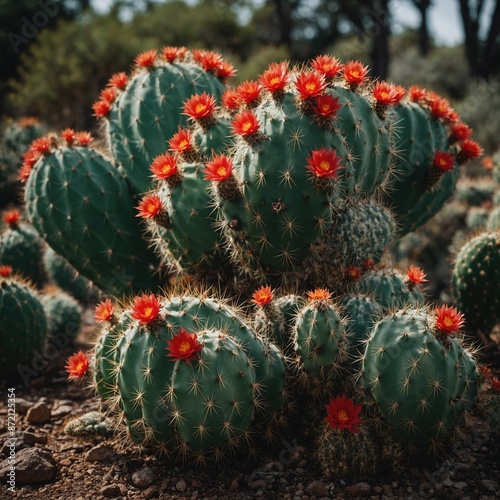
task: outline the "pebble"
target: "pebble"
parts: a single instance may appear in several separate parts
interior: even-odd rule
[[[181,479],[176,483],[175,487],[177,491],[183,492],[186,490],[187,486],[185,480]]]
[[[111,484],[105,486],[100,489],[100,492],[103,496],[108,497],[116,497],[120,495],[121,493],[119,485],[115,484]]]
[[[231,483],[230,488],[231,491],[233,491],[239,488],[239,482],[237,480],[233,480]]]
[[[499,487],[499,485],[497,481],[488,479],[484,479],[480,481],[480,484],[485,488],[491,492],[492,492],[496,491]]]
[[[86,454],[85,452],[84,460],[88,462],[98,462],[106,460],[115,454],[114,449],[107,445],[103,444],[99,444],[90,449]]]
[[[266,481],[262,479],[258,479],[258,480],[252,482],[248,485],[253,489],[257,489],[261,488],[264,489],[267,487],[267,483]]]
[[[312,482],[306,487],[305,492],[309,495],[314,495],[318,497],[324,497],[329,495],[329,491],[325,484],[318,480],[316,480]]]
[[[56,409],[52,411],[52,417],[57,418],[62,417],[67,415],[73,411],[73,406],[71,405],[63,405],[56,408]]]
[[[37,443],[42,444],[46,444],[48,441],[47,435],[43,434],[36,434],[32,432],[26,431],[23,434],[23,439],[25,443],[29,444],[33,444]]]
[[[368,483],[364,482],[360,482],[349,486],[345,488],[346,493],[352,496],[357,497],[367,496],[371,491],[371,487]]]
[[[135,486],[142,488],[146,488],[152,484],[156,480],[157,476],[155,472],[150,467],[146,467],[133,473],[132,477],[132,481]]]
[[[56,463],[50,452],[37,448],[27,448],[17,452],[16,457],[16,479],[16,483],[28,484],[37,483],[41,483],[49,481],[54,478],[57,470],[55,463]],[[11,466],[6,458],[0,465],[0,478],[6,479]]]
[[[45,402],[39,402],[29,408],[26,415],[28,422],[33,423],[45,423],[51,419],[51,409],[47,406]]]

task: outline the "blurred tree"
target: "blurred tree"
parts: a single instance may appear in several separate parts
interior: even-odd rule
[[[481,40],[481,18],[484,12],[486,3],[484,0],[458,0],[463,24],[465,39],[465,51],[470,70],[472,76],[478,76],[486,78],[498,72],[500,64],[500,0],[494,0],[494,5],[489,25],[485,31],[486,37]]]
[[[428,9],[432,4],[432,0],[412,0],[412,2],[418,10],[420,14],[419,36],[418,41],[419,52],[421,56],[425,56],[428,54],[430,47],[430,38],[428,28]]]

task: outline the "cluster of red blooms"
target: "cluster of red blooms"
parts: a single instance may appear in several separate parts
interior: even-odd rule
[[[492,372],[490,368],[482,364],[479,368],[481,373],[489,384],[491,388],[495,390],[500,391],[500,379],[497,377],[493,376]]]

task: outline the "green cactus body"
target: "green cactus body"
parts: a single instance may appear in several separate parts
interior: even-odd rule
[[[472,239],[461,248],[457,255],[452,276],[453,289],[457,302],[458,309],[465,315],[467,328],[472,332],[479,330],[484,333],[489,334],[495,325],[500,319],[500,232],[485,232]]]
[[[492,202],[496,187],[496,183],[489,177],[480,177],[478,178],[466,178],[458,182],[457,185],[455,198],[461,202],[465,202],[469,207],[476,206],[478,207],[482,205],[486,202]]]
[[[0,374],[2,378],[16,374],[24,365],[29,366],[34,357],[42,351],[47,335],[47,323],[44,309],[36,292],[27,285],[13,278],[0,278],[0,308],[2,320],[0,324],[0,337],[2,345],[0,352]]]
[[[140,290],[155,289],[162,284],[158,271],[158,260],[143,238],[126,182],[109,162],[97,152],[85,147],[60,147],[38,161],[34,167],[26,185],[25,198],[27,212],[36,230],[56,252],[66,258],[77,271],[108,293],[118,296]]]
[[[459,176],[459,170],[457,166],[451,171],[444,173],[434,185],[428,185],[428,177],[433,166],[433,158],[436,151],[450,152],[447,127],[440,120],[431,118],[430,111],[423,105],[408,101],[392,108],[388,114],[388,121],[392,123],[397,151],[395,158],[395,171],[384,199],[393,212],[397,220],[399,233],[403,235],[417,228],[437,213],[453,192]]]
[[[196,124],[192,128],[193,143],[204,159],[211,159],[214,155],[226,153],[229,150],[233,143],[231,122],[229,116],[220,112],[214,115],[214,122],[208,128],[203,128]]]
[[[358,283],[358,292],[372,296],[376,302],[384,308],[393,310],[405,306],[415,306],[418,304],[423,305],[425,300],[420,290],[415,286],[411,286],[405,276],[398,269],[383,269],[369,271],[363,275]]]
[[[49,337],[55,337],[59,334],[65,335],[71,342],[75,339],[79,332],[82,324],[82,309],[78,302],[70,295],[62,291],[46,293],[42,296],[42,304],[44,308],[47,320],[48,333]]]
[[[489,210],[487,208],[472,206],[468,211],[466,217],[466,226],[469,231],[478,230],[485,228],[487,224],[489,214]]]
[[[337,307],[325,300],[314,300],[300,311],[297,316],[294,329],[294,341],[295,351],[300,360],[302,368],[311,376],[320,376],[325,379],[334,378],[338,371],[340,366],[346,359],[347,340],[345,330],[345,324],[341,319]]]
[[[159,63],[153,68],[138,70],[129,81],[125,89],[118,96],[108,116],[107,136],[115,159],[125,170],[127,179],[131,186],[133,194],[137,196],[153,188],[149,174],[149,166],[155,157],[165,152],[167,142],[179,127],[187,124],[187,118],[182,112],[182,105],[191,95],[205,91],[219,99],[226,87],[216,77],[193,62],[175,62],[173,63]]]
[[[65,434],[76,437],[86,438],[100,436],[109,436],[113,434],[113,425],[111,420],[98,412],[89,412],[77,417],[73,418],[65,424],[64,430]]]
[[[425,312],[409,309],[386,317],[377,323],[367,343],[362,364],[362,385],[372,395],[385,419],[391,424],[402,438],[409,442],[429,441],[448,438],[460,423],[464,413],[476,401],[478,375],[476,365],[470,353],[462,345],[459,339],[451,336],[441,340],[434,333],[433,319]]]
[[[21,223],[13,225],[5,230],[0,236],[0,263],[3,265],[10,265],[15,273],[20,273],[27,279],[37,286],[41,286],[46,278],[43,262],[43,242],[36,233],[29,225]]]
[[[368,295],[357,293],[344,295],[339,298],[339,305],[346,314],[349,345],[349,355],[355,360],[359,360],[363,354],[365,343],[369,336],[374,325],[383,316],[383,309],[381,305]]]
[[[490,212],[487,218],[486,225],[486,229],[489,231],[495,231],[500,230],[500,206],[495,206]]]

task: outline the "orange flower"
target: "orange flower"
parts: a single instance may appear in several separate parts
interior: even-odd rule
[[[113,318],[114,312],[114,306],[110,299],[108,298],[102,301],[96,306],[94,310],[94,314],[95,320],[99,323],[105,321],[109,321]]]
[[[214,97],[205,92],[202,94],[196,94],[190,97],[184,104],[183,108],[186,115],[195,120],[206,118],[212,116],[216,109],[216,101]]]
[[[329,300],[331,297],[331,292],[330,292],[326,289],[316,288],[318,289],[316,289],[312,291],[308,291],[307,294],[308,299],[313,300]]]
[[[185,153],[193,148],[191,141],[191,132],[187,129],[179,129],[177,133],[173,135],[171,139],[168,142],[170,149],[176,153],[180,154]]]
[[[12,267],[8,265],[0,265],[0,276],[5,278],[10,276],[12,272]]]
[[[490,380],[490,386],[495,390],[500,391],[500,382],[499,378],[495,377],[492,377]]]
[[[142,199],[137,207],[136,207],[139,213],[135,217],[141,217],[147,219],[156,217],[161,211],[163,207],[161,199],[156,195],[152,194],[146,196]]]
[[[492,170],[494,166],[494,162],[492,158],[489,156],[483,158],[482,163],[483,167],[487,170]]]
[[[251,136],[259,132],[259,123],[255,115],[252,111],[248,110],[243,110],[237,115],[231,124],[234,132],[239,135],[246,137]]]
[[[458,122],[451,127],[451,133],[452,139],[456,140],[457,141],[463,140],[469,138],[472,134],[472,130],[469,126],[462,122]]]
[[[153,177],[157,180],[166,179],[176,175],[179,171],[176,157],[167,152],[167,153],[155,157],[150,167],[151,172],[153,173]]]
[[[111,104],[109,101],[105,100],[99,100],[92,105],[92,108],[94,112],[93,116],[100,118],[101,117],[107,117],[111,110]]]
[[[176,360],[183,360],[190,365],[190,361],[196,357],[198,352],[203,348],[203,344],[199,343],[196,333],[191,334],[181,327],[180,326],[178,333],[171,339],[167,341],[167,350],[170,352],[166,355]]]
[[[260,75],[259,79],[259,83],[270,92],[273,93],[278,92],[283,90],[287,84],[289,76],[289,72],[288,63],[284,62],[278,63],[273,63]]]
[[[49,152],[51,145],[51,141],[50,137],[44,136],[34,140],[31,144],[29,149],[35,153],[42,155]]]
[[[479,144],[479,143],[471,139],[465,139],[459,143],[461,149],[459,154],[462,160],[473,160],[477,158],[483,154],[483,148]]]
[[[413,265],[411,265],[407,270],[407,277],[410,283],[419,284],[420,284],[426,281],[426,275],[424,271],[418,267]]]
[[[221,99],[223,104],[230,110],[232,110],[238,107],[239,105],[239,96],[238,92],[234,89],[226,89],[222,95]]]
[[[432,117],[438,119],[440,118],[446,120],[450,120],[452,116],[453,111],[449,103],[445,98],[432,94],[431,99],[429,104]]]
[[[182,60],[185,56],[188,50],[184,47],[168,46],[162,49],[163,56],[168,63],[174,63],[177,59]]]
[[[157,55],[157,50],[152,49],[152,50],[145,51],[137,55],[135,59],[135,64],[139,67],[149,67],[153,66],[154,63]]]
[[[100,100],[109,102],[111,104],[115,101],[117,94],[115,89],[111,87],[108,87],[101,90],[100,95]]]
[[[427,96],[427,90],[417,85],[414,85],[409,88],[408,93],[409,91],[409,97],[410,101],[418,103],[423,102],[426,100]]]
[[[81,132],[77,132],[75,135],[75,144],[84,147],[88,146],[88,145],[93,139],[93,138],[90,132],[83,131]]]
[[[354,266],[348,266],[346,270],[346,273],[348,277],[352,280],[356,280],[360,279],[362,274],[362,270],[358,267]]]
[[[80,351],[78,353],[74,354],[67,359],[67,363],[65,367],[66,371],[69,373],[68,380],[77,379],[81,378],[87,373],[89,366],[89,362],[87,354]]]
[[[351,85],[356,86],[360,85],[367,80],[367,75],[369,68],[365,66],[360,62],[356,61],[350,61],[345,64],[343,70],[343,76],[347,83]]]
[[[27,179],[28,179],[32,169],[32,165],[26,164],[28,163],[23,163],[20,168],[19,171],[18,178],[22,181],[27,181]]]
[[[257,102],[260,97],[261,89],[257,81],[245,81],[237,87],[236,91],[241,102],[247,105],[251,105]]]
[[[345,429],[355,434],[359,432],[358,426],[360,425],[362,421],[358,416],[363,406],[361,405],[343,395],[335,398],[330,397],[329,405],[325,405],[328,415],[325,420],[329,423],[332,429]]]
[[[325,89],[327,85],[324,75],[315,71],[304,71],[298,74],[295,85],[300,95],[300,99],[307,99],[317,97],[321,95]]]
[[[206,164],[206,168],[202,171],[205,175],[205,179],[218,182],[226,180],[232,175],[233,169],[233,165],[231,159],[223,155],[219,155],[221,156],[214,157],[212,161]]]
[[[318,150],[316,149],[312,151],[307,160],[308,165],[305,167],[309,170],[317,177],[324,178],[337,178],[337,170],[343,166],[339,165],[342,159],[336,152],[335,149],[322,147]]]
[[[448,153],[441,151],[436,151],[433,160],[433,165],[438,169],[445,172],[453,170],[455,161],[455,158],[453,154]]]
[[[253,296],[252,302],[260,306],[264,306],[270,303],[273,297],[273,292],[270,286],[262,286],[253,293],[252,298]]]
[[[13,210],[6,211],[3,215],[3,221],[11,227],[16,227],[20,219],[20,214],[19,210],[15,209],[11,209]]]
[[[403,93],[392,84],[385,82],[377,82],[373,89],[373,94],[378,104],[388,105],[397,103],[404,95],[404,88]]]
[[[131,315],[133,319],[138,320],[141,325],[145,325],[150,323],[155,320],[158,316],[161,308],[158,298],[153,294],[147,295],[143,293],[142,296],[135,297],[134,302],[132,306],[132,311]]]
[[[203,69],[209,72],[216,73],[217,71],[222,65],[224,61],[221,55],[213,51],[201,50],[193,50],[192,53],[195,60]]]
[[[459,331],[463,326],[465,320],[463,315],[454,308],[450,306],[443,305],[436,309],[436,326],[440,331],[450,335]]]
[[[122,90],[126,87],[128,79],[127,74],[124,72],[120,72],[112,75],[109,80],[107,84],[108,86],[116,88],[120,90]]]
[[[340,71],[342,69],[342,65],[338,59],[334,57],[327,55],[318,55],[311,63],[312,67],[317,71],[322,74],[327,78],[332,78],[336,76]]]
[[[216,74],[217,78],[223,82],[224,82],[228,79],[236,75],[236,71],[233,65],[225,61],[223,61],[217,69]]]
[[[72,129],[68,128],[62,131],[61,132],[61,136],[66,142],[68,146],[70,146],[74,143],[75,137],[75,131]]]
[[[317,97],[316,98],[314,107],[314,111],[316,115],[326,118],[330,118],[334,117],[337,113],[338,109],[339,109],[343,106],[338,103],[339,99],[338,97],[334,99],[331,95],[322,95]]]

